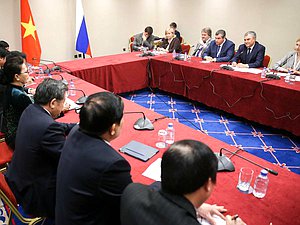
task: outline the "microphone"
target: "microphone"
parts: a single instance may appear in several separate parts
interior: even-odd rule
[[[220,67],[223,69],[232,71],[235,69],[233,69],[231,65],[230,67],[230,64],[236,56],[236,58],[237,58],[245,52],[243,51],[241,52],[235,56],[230,60],[228,62],[226,65],[221,65]]]
[[[139,111],[141,112],[124,112],[124,114],[134,114],[139,113],[143,115],[143,117],[138,119],[134,124],[134,126],[133,124],[134,129],[139,130],[154,130],[154,127],[151,121],[147,118],[146,117],[144,113],[145,112]]]
[[[238,157],[243,159],[259,167],[268,171],[269,173],[277,176],[278,174],[278,172],[263,166],[253,161],[242,156],[237,154],[237,152],[233,152],[225,148],[221,148],[220,151],[219,155],[217,155],[217,157],[221,165],[220,170],[219,169],[219,162],[218,165],[218,171],[233,171],[235,170],[233,165],[230,159],[222,154],[222,150],[226,151],[232,154],[233,155],[238,156]]]
[[[48,65],[43,63],[38,63],[41,65],[46,67],[48,69],[42,71],[44,72],[42,73],[46,74],[50,74],[51,70],[49,69]]]
[[[51,73],[51,76],[60,76],[61,79],[64,84],[68,86],[68,81],[64,79],[64,77],[59,73]]]
[[[54,64],[54,67],[51,68],[52,71],[61,71],[61,67],[59,66],[53,61],[52,60],[40,59],[40,61],[48,62],[52,62],[50,63]]]
[[[50,60],[41,59],[39,60],[45,62],[49,62],[55,65],[54,66],[54,67],[51,68],[51,71],[61,71],[61,67],[57,65],[54,61]],[[32,58],[33,61],[38,60],[38,58],[34,58],[36,57]],[[39,63],[42,65],[47,65],[45,64]],[[47,67],[48,69],[48,66]]]
[[[71,90],[78,91],[82,93],[84,95],[82,97],[78,98],[76,102],[75,103],[79,105],[83,105],[86,101],[88,97],[83,90],[79,89],[75,89],[71,88],[73,89],[68,89]]]

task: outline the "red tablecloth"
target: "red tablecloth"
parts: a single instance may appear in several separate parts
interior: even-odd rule
[[[255,176],[259,174],[260,168],[253,165],[235,156],[231,158],[236,168],[236,172],[226,172],[218,173],[216,187],[208,202],[226,206],[230,215],[238,213],[248,225],[267,225],[271,222],[275,225],[300,224],[299,211],[300,213],[300,176],[281,168],[255,156],[242,151],[240,154],[262,165],[279,172],[278,176],[269,175],[270,180],[267,195],[262,199],[258,199],[251,195],[243,194],[236,189],[236,185],[238,180],[238,171],[244,166],[252,168],[255,172]],[[138,114],[128,114],[124,116],[124,125],[120,136],[112,142],[112,146],[117,150],[122,146],[133,140],[135,140],[154,147],[157,139],[157,133],[159,129],[165,129],[170,119],[157,120],[154,124],[156,130],[150,131],[138,131],[133,129],[133,123],[142,116]],[[185,139],[194,139],[202,141],[211,147],[217,153],[221,147],[233,150],[236,149],[229,145],[186,126],[175,121],[172,121],[176,130],[176,140]],[[121,153],[129,162],[132,168],[132,177],[135,182],[140,182],[148,185],[154,181],[141,175],[148,166],[163,154],[164,150],[160,150],[159,153],[147,162],[143,162],[127,155]],[[150,110],[144,108],[134,103],[124,99],[125,105],[125,111],[143,111],[151,121],[162,116]],[[77,78],[75,81],[77,87],[85,90],[88,94],[104,90]],[[78,122],[78,116],[74,111],[69,111],[60,121]],[[65,76],[69,81],[72,76]],[[74,100],[81,96],[74,96]]]
[[[149,59],[144,57],[139,57],[137,52],[132,53],[128,53],[108,56],[98,57],[86,59],[76,60],[65,62],[57,63],[57,65],[61,66],[63,70],[66,69],[70,71],[73,75],[105,89],[117,93],[122,93],[142,89],[148,86],[148,79],[147,66],[149,62]]]
[[[170,53],[168,56],[155,57],[151,59],[152,81],[151,80],[152,87],[158,88],[165,91],[181,95],[204,104],[253,121],[276,128],[287,130],[295,135],[300,136],[300,82],[291,85],[284,82],[284,80],[273,80],[261,79],[259,74],[254,74],[223,70],[220,70],[220,63],[201,63],[200,59],[193,57],[191,62],[179,61],[172,60]]]

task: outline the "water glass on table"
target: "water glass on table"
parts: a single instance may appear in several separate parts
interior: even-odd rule
[[[237,187],[240,191],[245,193],[249,193],[250,186],[253,176],[254,171],[251,169],[247,167],[242,167],[240,170],[238,181]]]
[[[166,148],[167,146],[166,141],[167,131],[165,130],[159,130],[158,133],[158,139],[156,143],[156,147],[159,148]]]

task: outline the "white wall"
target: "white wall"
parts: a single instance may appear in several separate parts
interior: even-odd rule
[[[165,28],[173,21],[177,22],[178,28],[187,43],[195,44],[200,37],[200,31],[204,26],[209,26],[213,29],[213,33],[218,29],[226,29],[227,37],[236,43],[236,49],[242,42],[244,33],[249,30],[255,30],[258,35],[258,41],[265,45],[267,49],[266,53],[272,56],[272,62],[276,61],[293,48],[295,41],[300,35],[300,14],[298,8],[300,0],[254,0],[250,1],[240,0],[157,0],[82,0],[87,23],[93,56],[121,53],[123,48],[128,46],[128,38],[133,34],[141,32],[147,25],[153,26],[155,35],[163,36]],[[42,48],[42,58],[63,61],[73,59],[75,38],[75,0],[29,0]],[[9,42],[12,49],[21,49],[19,0],[0,0],[0,38]]]

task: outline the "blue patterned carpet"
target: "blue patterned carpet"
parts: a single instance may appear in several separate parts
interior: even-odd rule
[[[287,133],[264,126],[252,122],[246,121],[238,117],[210,108],[199,103],[189,101],[184,98],[168,94],[160,91],[156,91],[153,93],[147,90],[143,90],[134,92],[122,94],[122,96],[144,107],[155,111],[156,112],[174,119],[194,129],[200,130],[211,136],[216,138],[231,145],[242,148],[248,152],[266,160],[296,173],[300,175],[300,138]]]

